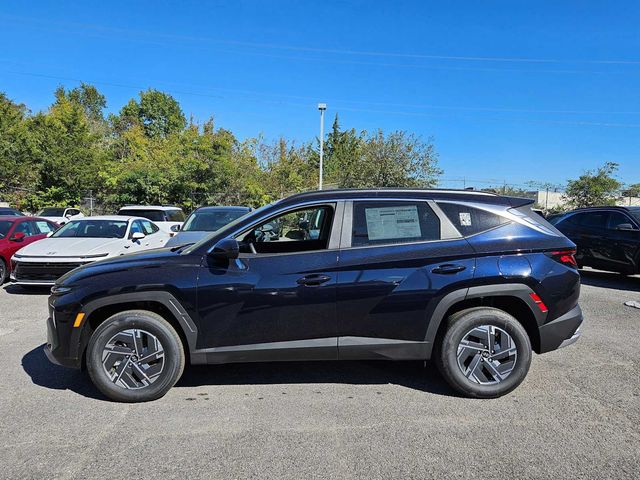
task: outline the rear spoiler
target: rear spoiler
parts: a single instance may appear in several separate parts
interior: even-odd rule
[[[535,203],[534,199],[519,197],[505,197],[509,203],[510,203],[512,208],[516,208],[528,205],[531,205]]]

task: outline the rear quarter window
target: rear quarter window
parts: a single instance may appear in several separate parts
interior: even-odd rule
[[[438,205],[455,227],[464,237],[486,231],[504,224],[510,223],[510,220],[496,214],[480,209],[462,204],[438,202]]]

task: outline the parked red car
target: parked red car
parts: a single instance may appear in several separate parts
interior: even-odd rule
[[[10,273],[11,265],[10,259],[14,253],[23,247],[35,241],[45,238],[47,234],[57,229],[58,225],[48,220],[36,217],[18,216],[0,216],[0,285],[7,279]]]

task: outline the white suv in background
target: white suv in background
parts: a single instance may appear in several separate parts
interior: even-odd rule
[[[44,207],[37,215],[37,216],[58,224],[59,225],[63,225],[70,220],[74,219],[83,218],[84,214],[80,210],[76,208],[54,207]]]
[[[118,215],[142,217],[150,220],[156,224],[162,230],[172,235],[178,232],[185,220],[185,216],[181,208],[173,206],[151,206],[147,205],[143,206],[132,205],[128,205],[123,207],[118,211]]]

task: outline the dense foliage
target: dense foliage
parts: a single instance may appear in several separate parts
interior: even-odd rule
[[[238,139],[231,131],[214,127],[213,118],[201,124],[186,119],[178,102],[168,94],[151,89],[141,92],[138,99],[132,99],[116,114],[105,116],[106,99],[94,86],[82,84],[70,90],[57,88],[54,102],[47,111],[34,113],[0,93],[0,197],[25,210],[34,211],[46,205],[66,206],[83,204],[90,190],[101,211],[112,212],[125,203],[177,204],[189,210],[203,204],[240,204],[257,206],[292,193],[316,188],[318,182],[319,146],[318,138],[301,145],[283,138],[268,144],[260,138]],[[325,142],[325,184],[337,187],[434,186],[438,175],[437,156],[432,143],[401,131],[386,134],[381,131],[370,134],[340,127],[337,116]]]
[[[618,164],[613,162],[606,162],[604,165],[594,170],[587,171],[577,179],[568,181],[567,187],[564,196],[570,206],[575,208],[610,205],[614,205],[620,189],[622,185],[614,176],[618,168]]]

